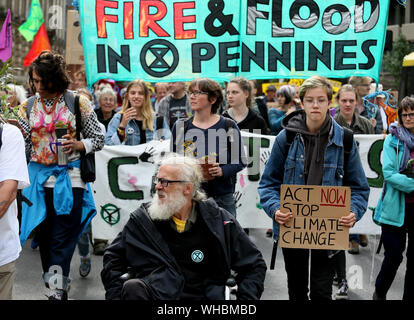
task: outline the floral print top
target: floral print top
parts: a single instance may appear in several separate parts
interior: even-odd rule
[[[43,99],[37,94],[28,120],[27,113],[27,100],[23,102],[18,112],[19,118],[19,123],[25,132],[26,148],[26,154],[30,154],[30,160],[39,163],[46,165],[57,164],[57,153],[55,153],[55,143],[57,139],[55,130],[57,125],[66,125],[69,133],[76,139],[76,119],[75,115],[67,106],[64,99],[64,95],[61,94],[57,97],[50,100]],[[87,98],[80,96],[79,103],[82,126],[81,139],[85,147],[86,153],[95,152],[101,150],[104,145],[104,135],[101,130],[95,113],[92,105]],[[76,151],[69,155],[69,161],[74,161],[80,158],[80,153]]]

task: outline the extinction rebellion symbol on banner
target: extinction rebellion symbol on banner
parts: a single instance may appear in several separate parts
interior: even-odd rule
[[[100,213],[103,220],[107,223],[112,226],[116,224],[120,221],[120,208],[112,204],[109,203],[101,207],[101,209]]]

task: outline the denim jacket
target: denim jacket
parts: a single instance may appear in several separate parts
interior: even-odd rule
[[[125,130],[126,138],[122,143],[119,137],[117,131],[119,127],[122,117],[122,113],[116,113],[113,117],[108,125],[108,128],[105,139],[105,145],[118,145],[122,144],[127,145],[139,145],[141,142],[140,131],[138,125],[135,121],[129,121],[126,126]],[[164,118],[163,124],[163,128],[160,129],[156,127],[156,118],[155,114],[153,115],[154,121],[154,131],[149,130],[145,130],[146,140],[147,143],[153,140],[165,139],[169,139],[171,134],[169,127]]]
[[[286,157],[284,157],[286,141],[286,129],[283,129],[275,139],[271,154],[267,163],[259,184],[258,191],[260,196],[261,204],[267,215],[272,218],[274,239],[277,240],[279,235],[279,224],[274,219],[274,214],[280,207],[280,186],[284,184],[305,185],[304,165],[305,161],[305,157],[304,144],[300,133],[296,134]],[[343,129],[333,120],[328,144],[325,151],[323,171],[322,185],[331,186],[340,186],[345,185],[351,187],[351,211],[355,213],[357,221],[362,217],[367,208],[370,189],[364,172],[355,141],[353,143],[346,170],[348,175],[344,176],[343,155],[344,151],[343,138]]]

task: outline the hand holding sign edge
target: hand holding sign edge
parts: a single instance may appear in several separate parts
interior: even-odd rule
[[[293,213],[291,212],[285,212],[285,213],[280,211],[280,209],[277,209],[274,216],[275,221],[282,225],[283,225],[288,222],[293,218]]]

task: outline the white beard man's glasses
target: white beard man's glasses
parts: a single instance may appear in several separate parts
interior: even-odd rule
[[[159,182],[165,189],[171,183],[182,183],[189,182],[191,181],[177,180],[170,180],[162,178],[159,178],[155,176],[153,178],[153,182],[156,186]]]

